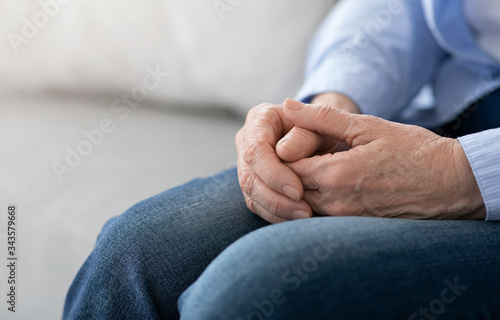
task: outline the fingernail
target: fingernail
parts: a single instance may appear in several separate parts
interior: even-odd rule
[[[299,201],[300,199],[300,193],[298,189],[289,185],[285,185],[283,188],[283,190],[284,194],[290,198],[295,201]]]
[[[288,149],[295,155],[300,155],[302,150],[302,146],[295,140],[291,139],[289,139],[281,141],[280,145]]]
[[[296,100],[290,99],[286,99],[284,105],[285,103],[286,108],[293,111],[297,111],[301,110],[304,106],[305,105],[301,102]]]
[[[310,217],[308,212],[303,210],[294,210],[296,211],[292,211],[291,215],[294,220],[299,219],[305,219]]]

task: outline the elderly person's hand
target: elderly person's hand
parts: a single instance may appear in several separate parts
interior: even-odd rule
[[[310,217],[312,213],[310,206],[302,199],[303,193],[302,183],[295,173],[282,163],[282,159],[289,162],[308,157],[316,153],[333,152],[342,145],[337,141],[327,136],[320,135],[312,131],[294,127],[294,125],[284,117],[282,105],[262,104],[252,109],[248,114],[245,124],[235,137],[238,154],[238,174],[239,182],[249,209],[271,223]],[[316,97],[313,101],[319,103],[328,103],[348,111],[357,112],[357,109],[351,101],[342,95],[334,93],[326,93]]]
[[[309,204],[315,213],[327,216],[367,216],[424,219],[484,219],[486,215],[485,207],[476,181],[463,149],[458,140],[441,137],[421,127],[399,124],[371,116],[350,114],[327,105],[307,105],[294,100],[286,100],[283,115],[297,127],[313,131],[347,143],[352,148],[347,151],[321,155],[296,161],[287,165],[301,178],[304,189],[303,199]]]

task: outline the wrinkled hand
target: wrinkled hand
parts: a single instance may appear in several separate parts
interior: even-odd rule
[[[312,131],[296,127],[284,117],[282,105],[262,104],[252,109],[248,114],[245,124],[236,136],[235,140],[238,153],[238,178],[248,208],[252,211],[271,223],[310,217],[312,213],[310,206],[302,199],[303,189],[301,181],[282,161],[292,162],[319,153],[332,152],[345,146],[331,137],[318,134]],[[338,93],[324,93],[315,97],[313,102],[328,103],[348,111],[360,113],[358,109],[350,99]]]
[[[282,105],[262,104],[252,109],[248,114],[244,125],[237,134],[235,139],[238,155],[238,161],[237,165],[239,182],[248,208],[252,211],[271,223],[310,217],[312,213],[310,206],[302,199],[303,193],[302,183],[295,173],[283,163],[278,157],[275,150],[276,143],[287,133],[289,133],[293,126],[284,116]],[[308,136],[316,136],[311,131]]]
[[[458,140],[441,137],[421,127],[399,124],[371,116],[350,114],[327,105],[308,105],[292,100],[286,100],[284,111],[287,120],[297,127],[319,133],[347,143],[352,148],[347,151],[321,155],[286,164],[300,179],[304,188],[303,198],[317,214],[336,216],[367,216],[424,219],[484,219],[486,212],[478,186],[465,154]]]
[[[310,156],[314,154],[318,155],[346,150],[349,148],[345,143],[332,138],[327,135],[321,135],[309,130],[298,127],[294,127],[276,144],[276,152],[280,159],[286,162],[293,162]],[[324,93],[317,96],[312,100],[312,104],[327,104],[339,109],[353,113],[359,114],[360,111],[353,101],[341,94],[332,92],[330,93]]]

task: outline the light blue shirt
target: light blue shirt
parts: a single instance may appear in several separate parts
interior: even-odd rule
[[[343,0],[336,5],[325,20],[312,41],[306,67],[306,80],[296,98],[308,102],[315,95],[325,92],[340,92],[351,98],[363,113],[378,116],[389,120],[434,128],[451,121],[473,102],[500,87],[500,62],[480,47],[464,16],[462,0]],[[474,172],[486,206],[488,220],[500,220],[500,128],[459,138]]]

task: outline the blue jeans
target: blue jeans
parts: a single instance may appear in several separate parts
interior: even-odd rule
[[[206,179],[199,179],[141,202],[106,224],[93,251],[77,275],[68,293],[64,313],[64,319],[175,319],[179,317],[177,301],[182,319],[415,319],[500,319],[500,224],[482,221],[428,221],[351,217],[325,217],[270,225],[247,210],[238,185],[236,170],[232,169]]]
[[[238,184],[236,169],[232,169],[209,178],[196,180],[139,203],[120,216],[111,219],[104,227],[95,248],[79,271],[67,294],[63,319],[179,319],[230,319],[234,320],[267,319],[500,319],[500,224],[482,221],[428,221],[351,217],[322,217],[270,225],[247,209]],[[441,133],[459,135],[499,126],[500,90],[461,116],[458,120],[445,126]]]

